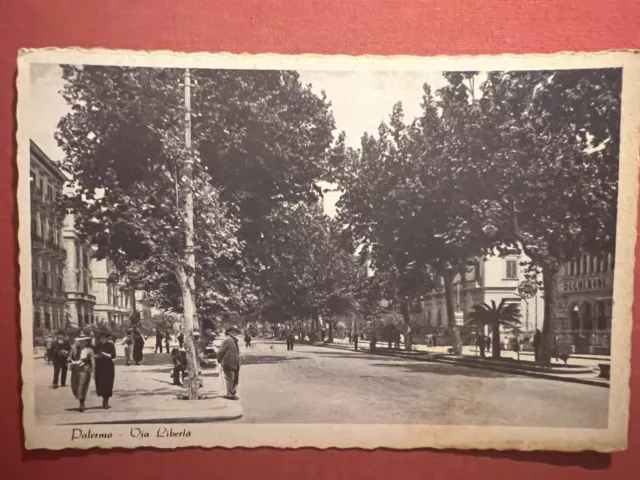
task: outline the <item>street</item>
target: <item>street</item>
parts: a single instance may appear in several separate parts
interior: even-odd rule
[[[244,415],[235,422],[250,423],[348,423],[374,424],[387,423],[516,426],[542,426],[564,428],[605,428],[607,423],[609,390],[604,388],[506,374],[467,367],[394,358],[323,347],[296,344],[294,350],[287,352],[285,343],[256,339],[250,349],[241,344],[242,362],[239,393]],[[153,354],[153,342],[150,338],[146,345],[143,365],[126,367],[121,354],[116,361],[116,380],[114,392],[112,415],[138,399],[146,402],[161,415],[168,394],[170,363],[169,354]],[[55,390],[50,387],[52,367],[41,360],[36,361],[36,414],[44,423],[75,411],[77,405],[68,386]],[[90,409],[99,403],[92,385],[90,389],[88,404]],[[205,371],[205,388],[215,385],[218,379],[208,378]]]
[[[284,342],[254,342],[253,348],[240,347],[243,355],[240,382],[240,395],[245,415],[237,422],[262,423],[396,423],[516,426],[540,426],[570,428],[605,428],[607,423],[609,390],[597,387],[511,375],[465,367],[392,358],[314,346],[296,344],[294,351],[287,352]]]

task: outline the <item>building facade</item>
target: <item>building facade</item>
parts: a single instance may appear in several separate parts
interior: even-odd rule
[[[118,325],[129,319],[135,308],[135,295],[131,292],[126,290],[122,281],[120,281],[113,266],[111,261],[107,259],[97,260],[92,258],[91,263],[91,271],[93,279],[92,292],[95,297],[96,301],[94,308],[94,315],[97,323],[106,323],[110,325]]]
[[[557,341],[565,345],[572,345],[575,353],[603,354],[610,355],[613,300],[614,257],[612,254],[590,255],[584,254],[567,263],[561,268],[557,284],[558,296],[556,311],[556,324],[554,330]]]
[[[527,257],[521,254],[514,254],[503,257],[497,256],[480,257],[475,260],[473,267],[468,267],[464,275],[455,275],[453,282],[454,305],[458,306],[457,310],[462,313],[463,325],[467,322],[473,306],[494,301],[499,304],[503,298],[508,303],[515,303],[519,305],[522,316],[520,331],[525,335],[534,333],[536,328],[542,328],[542,324],[544,312],[544,302],[542,290],[538,289],[532,298],[525,299],[520,296],[518,286],[525,278],[522,263],[528,261]],[[436,331],[445,331],[447,327],[447,315],[444,286],[436,291],[425,296],[420,306],[419,311],[412,314],[413,318],[418,324],[431,328]]]
[[[66,255],[62,234],[64,215],[59,200],[66,178],[56,165],[32,140],[30,146],[30,180],[32,279],[32,301],[34,330],[38,328],[54,330],[65,326],[65,309],[64,276]]]
[[[92,292],[91,255],[92,251],[91,246],[81,241],[77,233],[73,215],[66,215],[62,232],[66,256],[66,266],[64,280],[64,288],[66,296],[66,315],[68,323],[72,326],[81,327],[85,325],[95,324],[94,308],[96,299]]]

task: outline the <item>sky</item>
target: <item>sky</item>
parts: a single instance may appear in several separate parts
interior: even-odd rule
[[[428,83],[433,91],[445,85],[445,81],[440,72],[356,71],[351,72],[335,71],[299,71],[301,80],[305,84],[310,84],[313,91],[318,94],[324,91],[331,104],[336,124],[336,132],[345,131],[348,146],[358,147],[364,131],[374,135],[382,121],[387,121],[395,103],[401,100],[405,114],[405,121],[409,122],[419,115],[424,83]],[[30,136],[53,161],[62,161],[64,153],[58,146],[54,136],[59,120],[68,113],[69,108],[60,93],[64,85],[61,68],[57,65],[41,65],[31,66],[30,119]],[[331,216],[335,215],[335,203],[339,197],[339,193],[328,193],[325,199],[325,212]]]

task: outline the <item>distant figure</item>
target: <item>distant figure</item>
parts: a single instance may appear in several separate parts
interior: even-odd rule
[[[251,347],[251,340],[252,340],[251,336],[247,333],[246,333],[244,338],[245,344],[245,345],[247,348]]]
[[[435,333],[432,334],[432,339],[433,347],[436,347],[437,345],[437,334]]]
[[[108,341],[107,333],[101,332],[98,335],[97,345],[95,351],[95,382],[97,395],[103,399],[103,409],[109,409],[109,400],[113,394],[113,387],[115,375],[115,370],[113,361],[116,356],[116,352],[114,344]]]
[[[47,334],[45,337],[44,342],[45,351],[44,355],[44,359],[47,363],[51,363],[52,361],[51,353],[51,349],[54,343],[54,338],[51,334]]]
[[[352,334],[350,333],[348,333],[348,343],[351,344],[352,342]]]
[[[56,340],[52,345],[50,351],[50,358],[53,363],[54,372],[53,379],[53,388],[58,388],[59,380],[62,387],[66,387],[66,381],[68,368],[67,363],[68,357],[71,351],[71,346],[69,342],[66,338],[64,332],[58,330]]]
[[[520,360],[520,343],[518,338],[517,337],[514,339],[513,346],[513,351],[516,352],[518,361]]]
[[[156,328],[155,337],[156,341],[155,348],[155,353],[162,353],[163,351],[163,336],[160,330]]]
[[[95,348],[97,344],[97,340],[95,336],[95,332],[93,330],[89,330],[90,343],[90,347]]]
[[[484,335],[482,333],[478,333],[476,336],[476,344],[478,347],[480,351],[480,357],[482,358],[486,358],[485,351],[485,344],[486,340]]]
[[[184,334],[181,332],[179,332],[176,338],[179,344],[179,348],[183,348],[184,340]]]
[[[358,351],[358,335],[356,332],[353,337],[354,347],[355,351]]]
[[[491,344],[492,340],[491,336],[486,336],[485,339],[486,339],[485,343],[486,347],[486,351],[489,352],[491,351]]]
[[[143,349],[145,340],[141,333],[140,333],[135,326],[132,331],[133,349],[132,355],[135,365],[139,365],[143,358]]]
[[[231,400],[238,400],[237,394],[237,388],[239,381],[240,359],[240,354],[236,335],[242,333],[235,327],[231,327],[224,333],[228,336],[222,343],[218,352],[217,359],[221,366],[224,374],[227,392],[225,398]]]
[[[294,335],[292,330],[288,330],[286,333],[287,352],[294,349]]]
[[[169,332],[167,331],[166,331],[164,336],[165,350],[168,354],[170,350],[170,348],[171,336]]]
[[[541,344],[542,338],[541,331],[538,329],[536,329],[533,340],[534,358],[534,359],[537,364],[539,357],[539,352]]]

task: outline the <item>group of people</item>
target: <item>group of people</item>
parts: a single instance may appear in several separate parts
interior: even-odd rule
[[[128,366],[132,364],[139,365],[143,359],[143,350],[146,339],[137,329],[138,328],[134,327],[129,329],[122,341],[124,348],[126,365]]]
[[[171,335],[169,331],[165,331],[164,334],[158,329],[156,329],[155,336],[156,343],[155,344],[155,353],[163,353],[163,342],[165,347],[165,351],[170,354]],[[176,340],[177,340],[181,349],[183,347],[184,337],[183,332],[179,332],[176,336]]]
[[[106,409],[110,408],[109,400],[113,395],[113,388],[115,376],[114,360],[116,356],[116,352],[113,335],[100,330],[96,335],[92,330],[88,333],[83,332],[70,343],[64,331],[58,331],[55,338],[45,343],[46,350],[45,359],[53,364],[53,388],[65,387],[66,383],[68,370],[71,370],[71,389],[74,396],[79,401],[79,411],[84,412],[87,395],[92,378],[94,378],[97,395],[103,399],[102,407]]]

